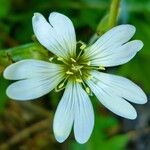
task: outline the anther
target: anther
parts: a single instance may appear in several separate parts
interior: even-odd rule
[[[55,88],[55,92],[58,92],[64,89],[65,88],[64,83],[65,81],[59,85]]]
[[[81,50],[85,49],[86,47],[85,43],[84,45],[83,43],[80,47]]]
[[[73,75],[74,73],[68,70],[68,71],[65,73],[69,75]]]
[[[54,58],[55,57],[50,57],[49,60],[51,63],[52,61]]]
[[[79,72],[82,77],[82,72],[79,68]]]
[[[91,64],[90,60],[87,64],[89,67]]]
[[[99,66],[99,69],[102,70],[106,70],[105,67],[101,66]]]
[[[76,79],[76,82],[82,83],[83,81],[80,79]]]
[[[62,57],[58,57],[57,60],[62,61],[64,60]]]
[[[90,88],[88,87],[86,87],[85,90],[89,95],[91,92]]]
[[[63,88],[56,87],[55,90],[55,92],[59,92],[65,88],[65,86],[61,87]]]
[[[57,87],[60,89],[63,87],[64,87],[64,82],[62,83]]]
[[[78,43],[81,44],[80,49],[82,50],[86,48],[86,44],[83,42],[82,41],[78,41],[77,43],[78,45]]]
[[[76,60],[72,58],[69,58],[73,61],[71,62],[76,62]]]

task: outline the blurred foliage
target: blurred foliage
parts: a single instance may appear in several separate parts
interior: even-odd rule
[[[10,0],[0,0],[0,19],[6,17],[7,16],[10,9]]]
[[[0,113],[4,110],[6,102],[8,99],[6,95],[6,89],[9,84],[9,81],[4,79],[1,75],[0,77],[0,84],[1,82],[0,87]]]
[[[0,62],[0,70],[3,70],[5,66],[2,66],[2,64],[9,64],[14,61],[18,61],[22,59],[28,58],[43,59],[51,54],[47,53],[42,47],[38,51],[34,51],[40,47],[35,44],[32,45],[32,33],[33,35],[31,20],[34,12],[41,12],[46,17],[48,17],[49,13],[53,11],[57,11],[66,15],[73,21],[76,30],[77,36],[77,40],[81,40],[87,42],[90,40],[90,37],[94,37],[95,32],[100,30],[101,35],[107,28],[106,22],[109,20],[107,15],[109,11],[110,0],[77,0],[79,1],[71,0],[10,0],[0,0],[0,56],[2,56]],[[150,68],[149,70],[150,62],[150,42],[150,0],[144,0],[140,1],[136,0],[122,0],[120,12],[119,17],[119,24],[128,23],[133,24],[137,29],[136,36],[135,34],[134,39],[138,39],[142,40],[144,44],[144,48],[139,52],[135,58],[128,63],[124,65],[114,68],[117,73],[131,79],[141,86],[147,93],[150,93]],[[116,150],[124,150],[128,141],[128,137],[126,134],[122,134],[122,129],[117,129],[120,128],[120,122],[108,113],[103,113],[100,107],[96,106],[100,104],[94,102],[94,106],[96,111],[95,116],[95,127],[91,139],[86,144],[82,145],[77,144],[74,140],[70,139],[68,140],[67,147],[72,150]],[[8,86],[9,82],[3,79],[2,75],[2,71],[0,71],[1,74],[0,79],[0,113],[4,112],[10,108],[5,107],[8,99],[5,93],[6,87]],[[49,106],[54,111],[61,95],[57,95],[56,93],[50,93],[49,97],[42,97],[47,102],[42,105],[46,110]],[[39,135],[34,139],[39,145],[35,149],[43,149],[42,145],[46,143],[51,142],[49,149],[57,149],[59,144],[54,143],[54,139],[51,141],[47,141],[50,139],[47,137],[43,140]],[[26,128],[27,124],[28,125],[32,123],[23,123],[19,130]],[[26,46],[21,46],[19,45],[31,43],[31,48],[31,49],[26,48]],[[35,142],[27,141],[29,142],[24,141],[25,145],[31,145]],[[12,56],[13,60],[7,60],[7,55]],[[7,141],[6,137],[4,141],[1,137],[0,139],[0,143]],[[65,143],[60,149],[66,149]],[[7,49],[5,55],[2,55],[5,48]],[[10,129],[14,128],[13,123],[9,127]],[[17,46],[16,51],[12,48]],[[15,113],[19,113],[20,110]],[[0,135],[1,133],[1,127],[0,129]],[[17,108],[15,106],[15,111]],[[19,121],[16,122],[19,124]],[[15,127],[15,131],[17,130]],[[26,117],[22,118],[25,119]]]

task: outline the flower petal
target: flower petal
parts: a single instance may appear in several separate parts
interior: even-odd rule
[[[82,57],[83,57],[83,60],[90,60],[92,66],[103,66],[105,67],[110,66],[114,66],[122,64],[127,62],[132,59],[139,50],[143,47],[143,43],[141,41],[137,40],[136,40],[126,43],[133,35],[135,33],[135,29],[133,26],[129,25],[121,25],[116,27],[115,27],[103,35],[90,47],[86,50]]]
[[[55,114],[53,127],[54,129],[54,133],[57,140],[57,141],[62,142],[66,140],[69,135],[70,134],[73,122],[74,120],[74,132],[76,140],[80,143],[85,143],[89,138],[92,132],[94,124],[94,114],[93,110],[92,105],[88,96],[86,92],[82,89],[81,85],[76,83],[68,82],[66,89],[62,98],[57,108],[57,110]]]
[[[50,14],[49,19],[50,24],[52,25],[55,31],[60,39],[59,40],[63,45],[64,48],[65,46],[66,51],[67,49],[69,53],[70,51],[71,56],[75,56],[76,50],[76,37],[74,27],[71,20],[69,18],[62,14],[55,12],[54,12]]]
[[[61,65],[51,63],[39,60],[28,59],[20,61],[8,66],[5,70],[3,74],[4,78],[11,80],[18,80],[30,78],[32,77],[41,76],[41,75],[46,73],[47,74],[53,74],[53,72],[57,72],[62,71],[62,69]]]
[[[80,84],[75,84],[75,95],[74,93],[75,99],[75,116],[74,127],[74,131],[75,137],[78,142],[82,144],[86,142],[87,142],[91,135],[93,129],[94,123],[94,114],[92,105],[88,95],[87,94],[82,88]]]
[[[111,93],[114,93],[116,96],[121,97],[131,102],[139,104],[143,104],[147,102],[147,98],[145,94],[141,88],[131,81],[123,77],[109,74],[96,71],[93,71],[91,75],[99,81],[101,81],[97,84],[106,90]]]
[[[128,79],[126,79],[121,82],[120,81],[122,80],[117,81],[117,79],[115,80],[118,84],[119,82],[121,83],[115,86],[114,87],[115,83],[110,81],[114,81],[114,79],[112,75],[107,75],[102,73],[96,72],[98,71],[94,71],[92,72],[93,78],[92,80],[88,80],[86,81],[89,86],[93,92],[102,104],[111,111],[120,116],[130,119],[135,119],[137,116],[136,110],[134,108],[131,104],[127,102],[124,98],[126,98],[130,101],[138,103],[141,103],[141,99],[139,102],[139,100],[141,97],[143,101],[143,93],[141,93],[142,96],[140,97],[136,96],[136,93],[132,93],[132,92],[136,92],[136,90],[142,92],[141,89],[134,84],[130,81],[122,82],[126,80]],[[130,89],[129,90],[132,90],[131,93],[130,93],[126,87],[125,88],[126,84],[129,84],[126,86]],[[115,77],[118,78],[119,80],[119,77]],[[115,87],[118,86],[118,88]],[[129,95],[128,95],[129,93],[131,94]],[[128,87],[131,86],[130,88]],[[106,75],[106,77],[104,76]],[[109,76],[109,78],[107,77]],[[113,87],[112,85],[113,83]],[[123,88],[120,88],[121,87]],[[137,98],[139,99],[136,99]]]
[[[100,57],[100,55],[96,57],[92,60],[91,61],[91,65],[97,66],[98,65],[102,66],[109,67],[120,65],[126,63],[132,59],[136,54],[143,46],[143,43],[139,40],[136,40],[129,42],[117,48],[117,50],[113,49],[106,51],[108,52],[103,53],[102,52]]]
[[[4,77],[8,79],[18,80],[23,79],[20,81],[16,81],[18,82],[13,83],[8,87],[6,92],[9,97],[13,99],[20,100],[29,100],[37,98],[42,96],[46,94],[56,87],[63,78],[65,76],[62,74],[61,67],[58,65],[49,63],[41,61],[35,60],[24,60],[11,65],[8,67],[6,69],[4,73]]]
[[[35,13],[32,19],[33,29],[36,36],[40,43],[49,50],[56,55],[60,57],[66,58],[72,56],[75,52],[75,47],[76,43],[75,34],[74,28],[69,18],[65,17],[65,16],[58,13],[55,13],[58,15],[56,15],[52,13],[52,17],[50,17],[50,23],[48,23],[44,17],[39,13]],[[59,15],[60,16],[61,16],[59,21],[57,21]],[[58,30],[58,26],[60,27]],[[62,22],[61,23],[61,24],[58,23]],[[55,18],[56,16],[56,20]],[[65,31],[65,35],[64,33]]]
[[[57,109],[54,117],[53,128],[55,137],[57,141],[61,143],[65,141],[68,137],[71,131],[73,123],[74,117],[74,103],[75,99],[73,91],[74,91],[74,85],[70,83],[68,83],[66,87],[65,91],[61,100],[58,106],[57,105]]]

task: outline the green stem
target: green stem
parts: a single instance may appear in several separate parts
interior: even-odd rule
[[[108,28],[110,29],[116,25],[118,17],[119,10],[120,6],[119,8],[120,4],[120,0],[112,0],[110,8],[110,10],[108,22]]]
[[[89,45],[91,45],[103,34],[116,25],[119,11],[120,1],[121,0],[113,0],[111,1],[110,12],[103,17],[99,23],[97,27],[96,32],[91,38],[89,42]]]

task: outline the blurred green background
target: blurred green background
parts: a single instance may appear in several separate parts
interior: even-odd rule
[[[135,106],[138,112],[138,118],[133,121],[127,120],[114,115],[99,104],[95,97],[92,100],[95,112],[95,125],[93,133],[89,141],[85,145],[80,145],[75,142],[73,134],[72,134],[67,141],[62,144],[57,143],[53,135],[52,127],[53,115],[62,93],[58,93],[52,92],[36,101],[24,102],[18,102],[10,100],[8,98],[5,94],[6,87],[11,83],[2,78],[2,71],[6,66],[4,62],[6,61],[7,65],[13,61],[17,61],[24,58],[30,58],[31,56],[25,52],[21,52],[22,48],[19,48],[14,54],[13,60],[5,60],[6,54],[3,52],[7,49],[33,42],[32,37],[33,34],[31,20],[34,12],[40,12],[47,18],[50,12],[55,11],[65,14],[73,21],[76,30],[77,40],[81,40],[85,42],[88,42],[95,32],[100,21],[109,11],[111,0],[31,0],[0,0],[0,78],[0,150],[10,149],[15,150],[58,150],[56,149],[65,150],[122,150],[126,149],[133,150],[150,150],[150,102],[142,106]],[[139,85],[146,92],[148,97],[150,92],[150,0],[144,0],[140,1],[136,0],[122,0],[121,3],[119,12],[118,24],[127,24],[125,23],[133,24],[137,29],[134,39],[141,39],[144,43],[144,48],[137,54],[133,60],[126,64],[115,68],[110,68],[106,71],[127,77]],[[35,52],[32,56],[41,59],[49,54],[39,54]],[[100,30],[102,30],[105,26],[103,23]],[[36,46],[31,50],[36,49]]]

